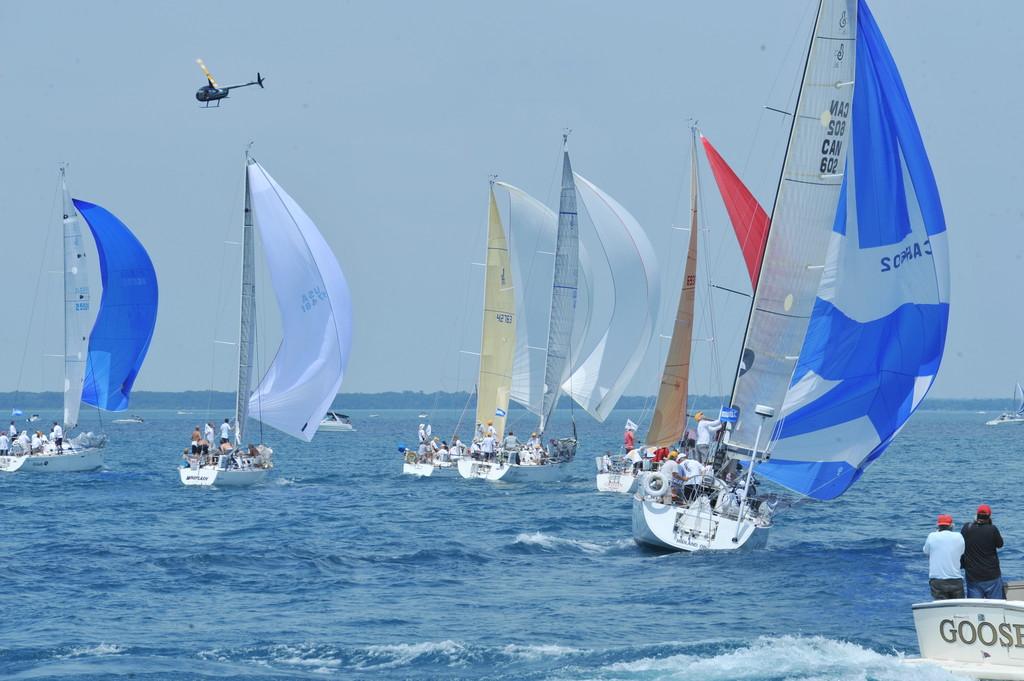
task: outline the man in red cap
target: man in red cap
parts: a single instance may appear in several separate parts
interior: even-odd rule
[[[952,531],[954,518],[947,514],[940,514],[937,520],[937,530],[929,534],[923,548],[924,553],[929,556],[929,586],[934,600],[964,598],[964,584],[960,574],[961,561],[965,548],[964,536]]]
[[[997,550],[1004,545],[1000,532],[991,522],[991,507],[987,504],[981,504],[977,510],[975,521],[965,524],[961,530],[966,546],[962,562],[966,577],[968,598],[1001,599],[1005,598]]]

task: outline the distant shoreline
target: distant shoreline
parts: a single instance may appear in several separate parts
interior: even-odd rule
[[[394,391],[377,393],[341,393],[334,401],[333,409],[416,409],[429,412],[434,409],[460,409],[473,405],[470,394],[465,392],[445,392]],[[211,408],[234,409],[234,394],[224,391],[191,391],[177,392],[139,391],[132,394],[131,409],[172,409],[191,410]],[[59,409],[62,405],[62,394],[54,391],[46,392],[0,392],[0,409],[8,413],[14,408],[23,410],[40,409]],[[930,411],[955,410],[999,411],[1011,408],[1009,400],[1005,398],[927,398],[920,408]],[[653,406],[654,396],[623,396],[617,405],[618,409],[644,409]],[[695,402],[704,409],[723,403],[724,397],[696,396]],[[512,409],[517,410],[522,408],[513,404]]]

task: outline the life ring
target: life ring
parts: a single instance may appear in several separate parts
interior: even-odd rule
[[[652,472],[645,476],[643,484],[643,492],[645,496],[661,497],[667,494],[669,490],[670,484],[668,476],[660,472]]]

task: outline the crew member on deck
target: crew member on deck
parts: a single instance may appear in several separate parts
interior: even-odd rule
[[[697,424],[697,438],[696,443],[697,455],[702,463],[706,462],[709,458],[712,440],[714,439],[714,434],[721,429],[723,424],[720,419],[713,421],[706,419],[702,411],[698,411],[694,417]]]
[[[519,442],[517,438],[514,434],[512,430],[509,430],[507,435],[504,439],[502,444],[506,451],[511,451],[519,446]]]
[[[1004,546],[1000,531],[992,524],[990,506],[982,503],[977,509],[975,522],[966,523],[960,531],[966,544],[962,562],[966,576],[967,598],[1004,599],[1004,590],[997,550]]]
[[[223,422],[220,427],[220,440],[222,446],[225,442],[230,442],[231,427],[228,418],[225,418]],[[198,426],[197,429],[198,432]]]
[[[541,449],[541,442],[537,432],[532,432],[530,438],[527,443],[530,448],[535,449]]]
[[[208,443],[213,443],[215,435],[215,430],[211,422],[207,422],[204,428],[203,437]]]
[[[63,429],[59,422],[55,421],[53,424],[52,434],[57,453],[63,453]]]
[[[0,432],[0,456],[6,456],[9,454],[10,446],[10,439],[6,433]]]
[[[628,419],[624,435],[624,449],[627,454],[635,448],[635,425]]]
[[[484,432],[485,436],[490,436],[497,439],[498,433],[496,429],[493,424],[493,420],[488,420]]]
[[[9,429],[8,431],[10,438],[14,439],[18,436],[18,432],[14,421],[12,420],[10,423]]]
[[[202,436],[200,432],[199,426],[196,426],[193,431],[191,435],[191,451],[193,455],[197,455],[200,453]]]
[[[481,442],[481,451],[483,455],[483,459],[486,461],[492,461],[495,459],[496,441],[495,437],[489,433],[487,433]]]
[[[923,548],[924,553],[929,556],[929,586],[934,600],[956,599],[964,597],[964,584],[960,574],[961,561],[965,547],[964,537],[952,531],[953,517],[947,514],[940,514],[937,521],[938,529],[929,534]]]

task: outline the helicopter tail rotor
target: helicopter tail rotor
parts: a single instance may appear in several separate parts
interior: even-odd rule
[[[257,73],[257,83],[261,89],[265,87],[264,86],[263,84],[264,80],[260,73],[258,71]]]
[[[219,87],[216,82],[214,78],[210,72],[205,65],[201,58],[197,58],[196,62],[199,66],[207,78],[211,86],[216,88]]]

